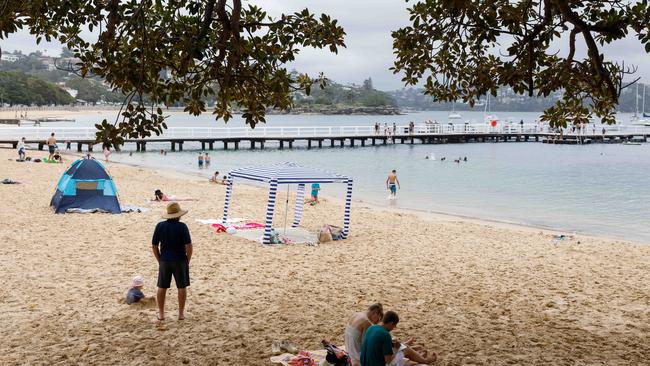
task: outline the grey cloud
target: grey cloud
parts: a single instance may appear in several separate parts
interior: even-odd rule
[[[339,21],[346,31],[346,49],[342,49],[337,56],[325,50],[304,49],[293,64],[288,66],[313,75],[321,71],[335,81],[361,83],[366,77],[372,77],[375,86],[380,89],[397,89],[403,86],[399,75],[394,75],[388,69],[393,65],[393,57],[391,32],[409,23],[407,9],[413,3],[397,0],[318,0],[306,1],[284,0],[251,0],[247,3],[259,5],[272,16],[299,11],[306,7],[316,14],[326,13]],[[650,81],[650,57],[633,35],[604,48],[605,56],[611,60],[635,65],[640,68],[636,76],[642,77],[645,81]],[[0,42],[3,50],[21,49],[25,52],[32,52],[36,50],[46,50],[49,55],[57,55],[62,47],[58,42],[36,45],[33,37],[24,30]],[[567,42],[559,41],[556,45],[557,49],[566,54]]]

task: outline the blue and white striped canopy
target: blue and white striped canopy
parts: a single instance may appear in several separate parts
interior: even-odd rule
[[[230,176],[234,178],[239,178],[262,182],[270,182],[275,181],[279,184],[297,184],[320,183],[345,183],[350,179],[348,177],[318,169],[312,168],[304,167],[292,162],[284,162],[276,164],[252,166],[239,168],[231,171]]]

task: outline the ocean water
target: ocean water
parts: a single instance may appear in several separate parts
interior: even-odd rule
[[[569,146],[514,142],[510,143],[477,143],[434,145],[397,145],[312,149],[300,148],[280,150],[269,143],[266,149],[249,150],[244,142],[239,151],[218,149],[209,152],[212,162],[208,169],[198,169],[196,155],[199,144],[186,143],[184,152],[170,152],[163,156],[159,149],[169,150],[169,143],[148,143],[148,152],[129,154],[130,146],[120,153],[114,153],[111,159],[131,164],[203,175],[207,178],[217,170],[223,174],[234,167],[289,161],[337,172],[354,177],[353,198],[383,206],[453,214],[538,226],[559,231],[600,235],[650,243],[650,227],[646,222],[650,215],[650,144],[634,145],[604,144]],[[277,115],[268,117],[268,126],[351,125],[371,125],[376,122],[403,123],[413,120],[417,123],[431,118],[445,123],[448,112],[425,112],[398,116],[367,116]],[[216,122],[209,116],[194,118],[183,115],[173,115],[169,120],[169,126],[224,126],[223,122]],[[397,200],[389,201],[385,183],[387,174],[396,168],[401,185]],[[539,118],[537,113],[500,113],[498,117],[531,122]],[[323,185],[322,193],[328,196],[344,198],[344,186]],[[96,123],[96,116],[75,116],[77,127]],[[462,112],[464,119],[482,120],[481,112]],[[240,126],[244,123],[238,117],[226,126]],[[453,163],[460,157],[467,157],[467,162]],[[426,155],[435,155],[436,160],[425,160]],[[620,117],[624,124],[630,119],[628,115]],[[221,207],[215,205],[215,215],[219,216]],[[183,192],[170,192],[179,195]]]

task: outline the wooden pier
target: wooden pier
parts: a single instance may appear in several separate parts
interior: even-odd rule
[[[280,149],[299,147],[308,149],[330,147],[328,148],[359,147],[398,144],[494,143],[515,142],[541,142],[551,144],[565,144],[620,143],[627,141],[636,141],[647,142],[650,128],[642,126],[616,126],[602,133],[566,133],[560,134],[543,129],[536,125],[513,125],[497,128],[481,124],[440,125],[418,125],[411,132],[407,126],[396,126],[394,135],[392,125],[388,133],[375,131],[373,126],[329,126],[307,127],[259,127],[252,129],[245,127],[221,128],[203,128],[169,127],[163,134],[145,139],[126,139],[125,144],[135,145],[135,151],[147,151],[147,145],[156,144],[156,149],[161,148],[160,144],[168,145],[164,150],[183,151],[187,143],[192,143],[191,148],[195,150],[234,149],[265,149],[271,144]],[[65,142],[70,141],[70,149],[93,151],[96,129],[89,127],[8,127],[0,129],[0,145],[16,147],[19,139],[25,136],[27,144],[42,150],[45,146],[45,141],[54,131],[60,150],[66,149]]]

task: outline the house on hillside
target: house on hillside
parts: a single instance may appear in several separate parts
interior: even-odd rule
[[[0,57],[0,60],[8,62],[15,62],[19,61],[20,57],[17,55],[10,54],[6,53],[2,53]]]

